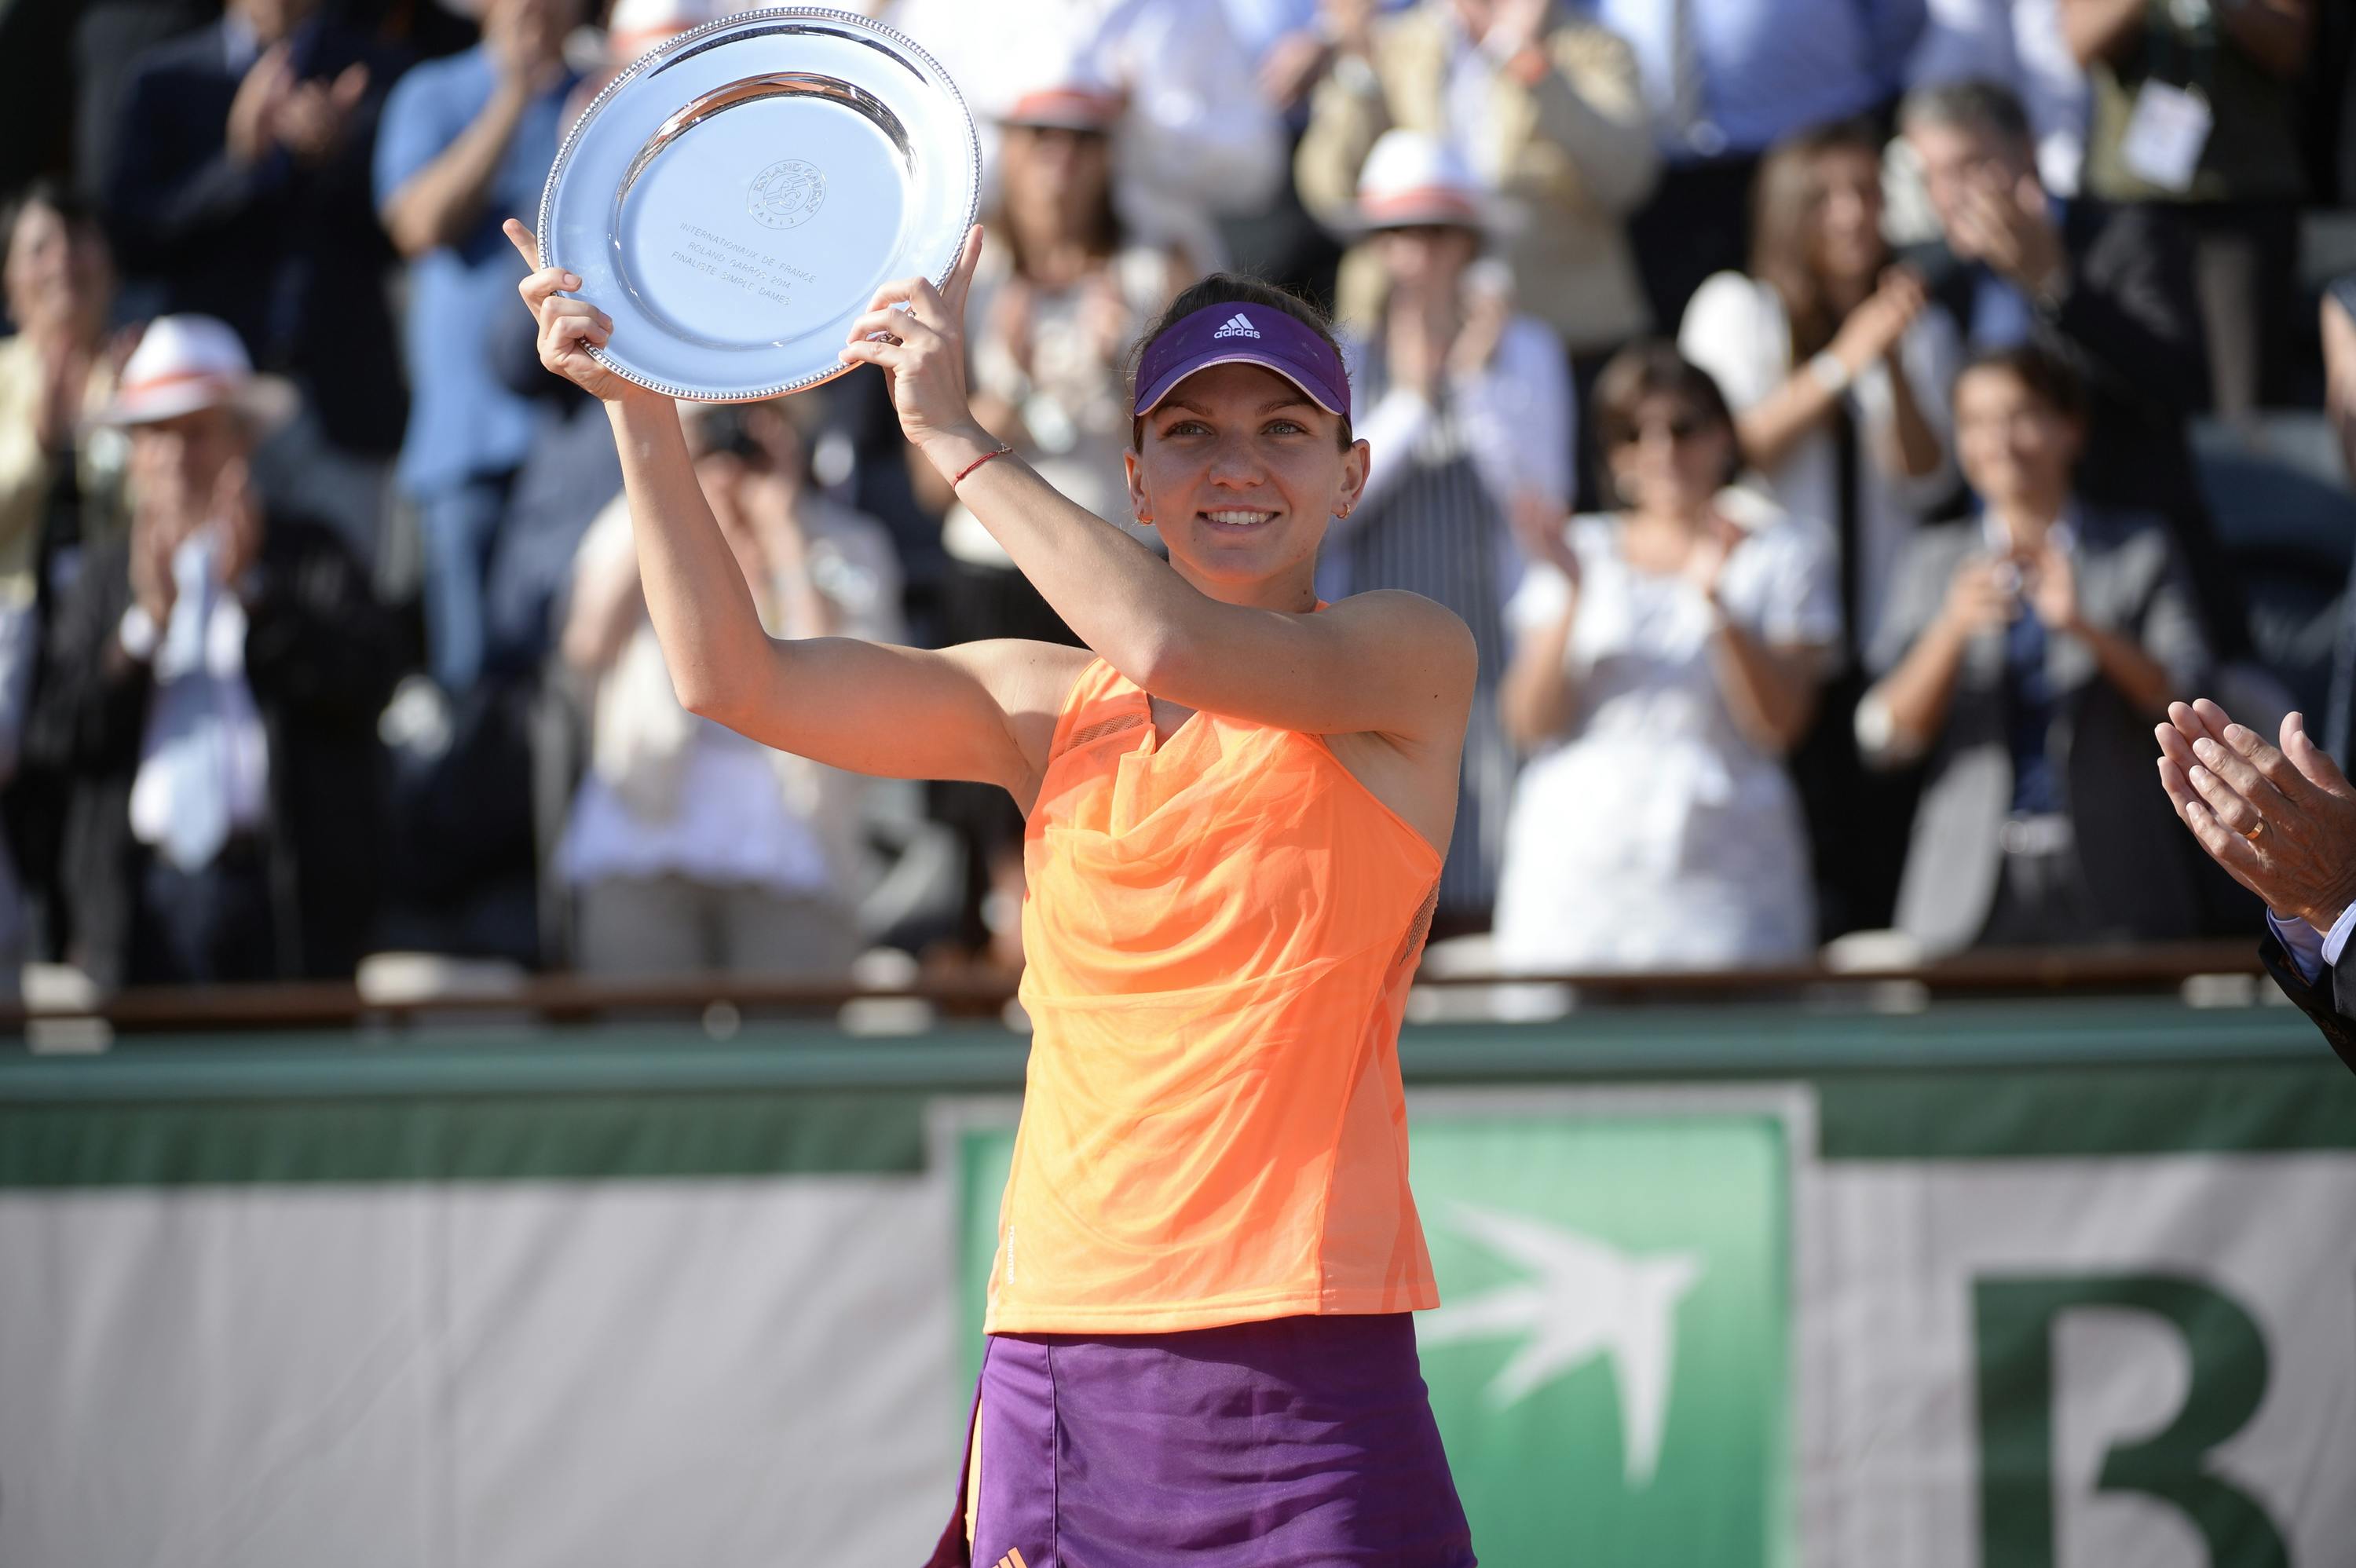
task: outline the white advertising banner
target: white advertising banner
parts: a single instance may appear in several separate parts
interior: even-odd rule
[[[948,1213],[934,1186],[918,1179],[806,1177],[773,1179],[380,1186],[254,1186],[0,1193],[0,1563],[14,1568],[775,1568],[781,1563],[919,1563],[950,1512],[958,1448]]]

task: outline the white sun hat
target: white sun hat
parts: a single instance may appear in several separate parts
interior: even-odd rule
[[[123,370],[114,397],[95,421],[100,424],[127,426],[169,420],[208,406],[232,405],[260,430],[273,429],[293,418],[300,402],[294,387],[279,378],[255,375],[245,348],[233,328],[213,316],[187,314],[157,317],[148,325]]]
[[[1495,227],[1494,199],[1455,144],[1428,133],[1396,127],[1384,133],[1371,148],[1361,169],[1355,227],[1367,232],[1392,228],[1444,225],[1487,232]]]
[[[1002,125],[1108,133],[1116,128],[1126,108],[1125,98],[1082,53],[1050,45],[1030,59],[1030,69],[1020,72],[995,117]]]

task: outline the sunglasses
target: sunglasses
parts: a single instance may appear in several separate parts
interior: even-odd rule
[[[1697,413],[1687,412],[1665,421],[1632,422],[1618,433],[1617,444],[1623,447],[1640,445],[1649,432],[1656,430],[1665,431],[1674,445],[1689,444],[1712,428],[1712,422]]]

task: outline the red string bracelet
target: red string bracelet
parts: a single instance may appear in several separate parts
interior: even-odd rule
[[[979,456],[958,473],[951,482],[951,487],[953,491],[971,474],[979,468],[996,458],[1012,453],[1014,450],[1011,445],[1001,443],[994,450]]]

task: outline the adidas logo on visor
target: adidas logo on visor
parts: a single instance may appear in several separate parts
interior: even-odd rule
[[[1239,336],[1258,338],[1262,336],[1242,314],[1238,313],[1228,319],[1214,335],[1215,339]]]

